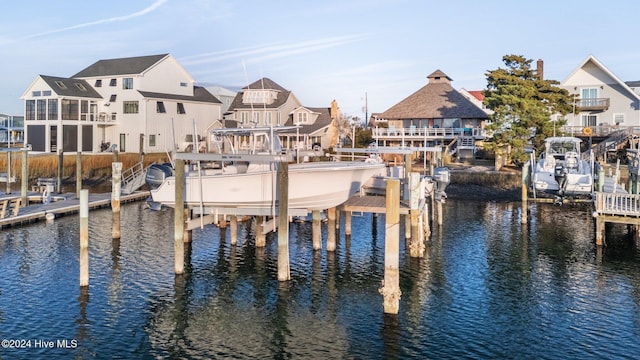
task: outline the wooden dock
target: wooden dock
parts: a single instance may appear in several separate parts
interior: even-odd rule
[[[27,205],[20,204],[20,196],[10,195],[0,195],[0,210],[7,209],[3,213],[4,217],[0,218],[0,228],[5,228],[47,219],[47,217],[52,217],[56,218],[62,216],[79,212],[80,208],[80,202],[75,193],[69,193],[53,195],[52,200],[45,205],[42,201],[42,195],[35,193],[29,193],[27,197],[28,201]],[[89,194],[89,209],[95,209],[111,206],[111,193]],[[146,199],[149,195],[149,191],[139,191],[126,195],[121,195],[120,202],[130,202]],[[15,207],[17,202],[20,207]]]
[[[368,195],[366,196],[354,196],[350,198],[341,206],[341,210],[352,212],[377,213],[386,214],[386,196],[376,196]],[[409,214],[410,207],[402,200],[400,204],[399,214],[404,215]]]

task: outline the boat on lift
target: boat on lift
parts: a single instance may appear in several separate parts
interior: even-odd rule
[[[545,147],[538,160],[533,167],[533,186],[536,192],[540,192],[557,196],[568,197],[590,196],[592,194],[594,185],[594,160],[590,151],[588,157],[582,157],[580,150],[581,139],[574,137],[550,137],[545,140]]]
[[[227,208],[230,213],[238,213],[241,209],[248,213],[252,211],[263,213],[274,209],[277,198],[277,161],[257,161],[256,155],[268,155],[271,160],[275,157],[286,157],[278,139],[277,132],[289,129],[280,128],[254,128],[220,129],[212,130],[210,136],[217,141],[222,137],[232,137],[246,144],[239,149],[230,142],[220,148],[220,155],[229,152],[228,161],[206,162],[202,161],[192,162],[185,171],[185,202],[188,207],[212,208],[223,214]],[[302,213],[331,208],[343,203],[361,187],[370,177],[386,173],[386,165],[381,163],[341,161],[339,162],[317,162],[294,164],[288,165],[288,199],[289,209],[298,213]],[[165,164],[152,173],[155,178],[148,182],[153,202],[171,207],[175,206],[175,173],[169,174]]]

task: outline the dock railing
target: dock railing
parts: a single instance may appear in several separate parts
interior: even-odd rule
[[[640,217],[640,194],[616,193],[596,192],[596,199],[595,206],[597,215],[612,215],[619,216]]]

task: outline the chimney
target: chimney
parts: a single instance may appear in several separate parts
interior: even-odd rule
[[[537,62],[537,74],[540,80],[544,79],[543,74],[543,61],[542,59],[538,59]]]

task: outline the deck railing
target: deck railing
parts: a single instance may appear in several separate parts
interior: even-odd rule
[[[373,128],[373,138],[397,138],[395,139],[406,138],[420,139],[424,138],[433,139],[447,138],[452,139],[459,136],[472,136],[475,138],[484,138],[486,135],[486,130],[479,128],[420,128],[416,127],[404,128],[396,128],[391,127],[387,128]]]
[[[614,215],[636,217],[640,217],[640,194],[614,193],[596,192],[596,213],[599,215]]]

